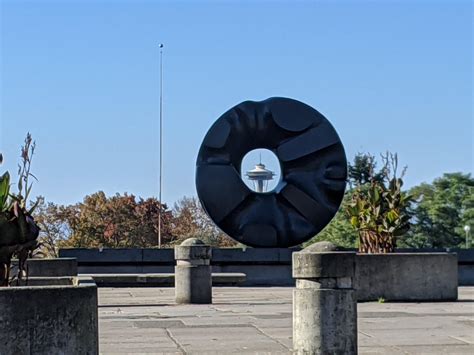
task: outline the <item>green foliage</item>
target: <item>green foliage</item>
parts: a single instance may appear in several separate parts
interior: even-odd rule
[[[346,209],[351,200],[351,192],[349,189],[345,194],[339,210],[329,224],[319,233],[313,238],[304,244],[303,247],[308,246],[316,242],[323,241],[328,241],[338,246],[346,248],[353,248],[357,247],[358,234],[351,225],[345,213],[345,209]]]
[[[396,169],[398,162],[396,155],[386,154],[382,157],[383,165],[378,170],[375,156],[358,153],[348,167],[348,176],[349,186],[339,211],[327,227],[305,245],[324,240],[332,242],[337,245],[345,247],[356,247],[359,233],[368,238],[380,233],[384,239],[393,234],[399,247],[430,248],[465,247],[466,234],[463,228],[467,225],[471,227],[471,236],[474,225],[474,180],[470,174],[456,173],[445,174],[431,183],[424,183],[414,187],[407,192],[402,190],[403,182],[398,179]],[[365,234],[364,230],[373,231]],[[346,216],[346,210],[350,217]]]
[[[377,171],[377,164],[376,160],[374,156],[368,153],[357,153],[354,158],[353,163],[348,162],[348,179],[350,186],[350,190],[352,190],[354,186],[359,186],[367,184],[373,181],[382,182],[384,179],[384,173],[383,169]]]
[[[411,189],[410,192],[415,198],[415,203],[412,210],[414,226],[404,239],[402,246],[418,248],[430,248],[465,247],[465,233],[463,229],[464,225],[474,226],[474,180],[470,174],[456,173],[448,173],[434,180],[432,184],[424,183]]]
[[[10,190],[10,176],[8,172],[5,172],[0,178],[0,213],[4,213],[9,210],[10,210],[11,206],[11,200],[9,200]]]
[[[19,166],[18,194],[11,193],[10,176],[8,172],[4,173],[0,178],[0,286],[7,286],[9,282],[10,263],[13,256],[16,256],[19,260],[18,275],[18,282],[26,275],[26,270],[25,263],[28,256],[38,245],[37,238],[39,233],[39,229],[30,213],[35,209],[36,204],[28,210],[27,207],[27,200],[31,192],[32,185],[29,181],[29,177],[35,177],[30,173],[32,157],[34,153],[35,145],[29,132],[25,140],[25,144],[21,149],[21,163]],[[0,153],[0,165],[3,161],[3,157]]]
[[[403,235],[408,230],[410,217],[408,208],[412,197],[402,191],[403,182],[402,178],[406,169],[398,177],[398,158],[396,154],[387,153],[382,156],[382,167],[378,169],[376,157],[366,153],[358,153],[354,158],[353,162],[348,164],[348,187],[340,208],[336,215],[326,228],[311,240],[305,244],[305,246],[315,242],[325,240],[346,248],[352,248],[358,245],[361,251],[381,252],[394,250],[396,242],[396,237]],[[366,244],[370,242],[372,246]]]
[[[410,227],[410,215],[408,211],[411,203],[412,197],[402,191],[404,170],[399,177],[397,173],[398,163],[398,158],[396,154],[388,154],[381,156],[384,164],[380,175],[374,175],[374,169],[369,170],[368,182],[361,184],[357,184],[352,193],[351,201],[345,210],[351,224],[358,232],[360,237],[359,242],[359,252],[378,253],[393,252],[396,245],[397,238],[407,232]]]

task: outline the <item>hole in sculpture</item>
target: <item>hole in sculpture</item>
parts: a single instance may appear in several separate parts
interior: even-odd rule
[[[271,150],[261,148],[259,149],[255,149],[247,153],[244,157],[241,164],[241,177],[245,184],[253,191],[260,193],[272,192],[277,186],[280,181],[281,175],[281,167],[277,157]]]

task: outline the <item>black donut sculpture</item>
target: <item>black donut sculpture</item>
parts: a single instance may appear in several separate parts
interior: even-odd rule
[[[270,98],[261,102],[245,101],[232,108],[221,116],[211,127],[205,137],[199,151],[196,170],[196,184],[198,196],[205,210],[218,227],[235,240],[252,247],[288,247],[297,245],[310,239],[323,229],[337,212],[343,197],[346,184],[347,166],[344,148],[336,131],[325,117],[313,108],[299,101],[287,98]],[[281,179],[278,185],[271,193],[257,193],[248,188],[241,178],[241,162],[246,153],[257,148],[265,148],[272,151],[278,157],[281,168]]]

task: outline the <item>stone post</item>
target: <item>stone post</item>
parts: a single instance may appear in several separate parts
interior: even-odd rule
[[[293,348],[296,354],[357,354],[357,302],[353,282],[355,263],[355,253],[347,252],[327,251],[326,246],[321,253],[310,249],[293,253],[293,276],[296,280],[296,288],[293,292]]]
[[[212,303],[212,275],[210,261],[212,253],[211,247],[204,244],[201,240],[194,238],[189,238],[180,245],[175,247],[175,258],[177,263],[175,269],[175,299],[177,304],[208,304]]]

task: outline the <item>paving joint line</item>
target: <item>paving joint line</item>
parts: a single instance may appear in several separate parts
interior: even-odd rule
[[[448,335],[448,337],[449,337],[456,340],[460,341],[468,345],[471,345],[474,344],[470,342],[454,336]]]
[[[373,338],[373,336],[369,334],[362,331],[358,330],[358,332],[364,335],[365,335],[370,338]]]
[[[400,348],[397,346],[389,346],[389,348],[402,352],[406,355],[410,355],[411,353],[406,350],[404,350]]]
[[[165,330],[168,336],[172,341],[178,348],[181,352],[182,354],[186,355],[187,353],[186,351],[177,340],[171,333],[169,329],[167,328],[165,328]]]
[[[277,339],[271,336],[266,333],[255,324],[254,323],[250,323],[255,329],[263,335],[271,339],[276,342],[280,345],[286,349],[290,351],[292,350],[283,343]]]

